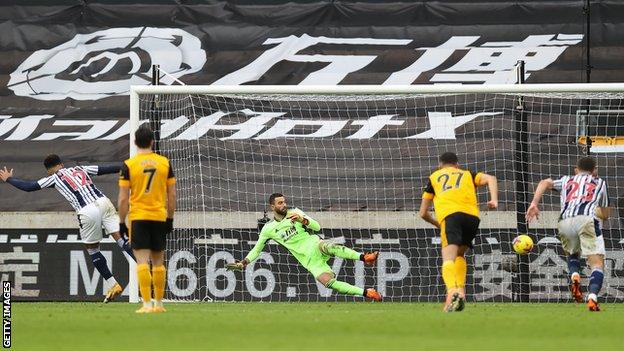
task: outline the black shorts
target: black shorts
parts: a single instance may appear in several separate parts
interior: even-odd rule
[[[440,223],[441,231],[442,247],[445,247],[450,244],[461,246],[467,246],[472,248],[472,242],[478,232],[478,227],[481,220],[477,217],[460,212],[456,212],[448,216]]]
[[[167,229],[166,222],[153,221],[149,220],[133,220],[131,226],[131,245],[132,249],[149,249],[155,251],[163,251],[166,246],[166,239]]]

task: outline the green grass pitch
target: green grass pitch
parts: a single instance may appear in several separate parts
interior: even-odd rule
[[[553,304],[469,303],[465,311],[447,314],[441,312],[442,304],[420,303],[201,303],[167,304],[168,312],[163,314],[138,315],[133,312],[139,305],[124,303],[99,304],[95,303],[14,303],[12,307],[12,350],[133,350],[255,350],[446,350],[522,350],[526,351],[549,350],[622,350],[624,338],[624,304],[602,304],[603,312],[589,313],[584,305],[568,304]]]

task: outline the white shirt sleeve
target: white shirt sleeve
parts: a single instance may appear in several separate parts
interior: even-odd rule
[[[54,181],[54,175],[43,178],[42,178],[39,180],[37,182],[42,189],[45,188],[54,187],[55,182]]]
[[[86,173],[96,175],[98,174],[99,167],[96,165],[91,165],[89,166],[79,166],[79,168],[83,169]],[[78,168],[77,166],[76,168]]]
[[[554,180],[553,185],[553,189],[560,191],[562,190],[563,186],[567,180],[568,179],[565,179],[569,177],[565,176],[558,179]]]
[[[610,203],[607,191],[607,186],[606,181],[602,180],[598,195],[598,206],[601,207],[609,207]]]

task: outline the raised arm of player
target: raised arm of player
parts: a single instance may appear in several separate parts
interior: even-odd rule
[[[23,191],[27,191],[28,192],[40,190],[43,188],[38,181],[23,180],[13,177],[13,169],[8,170],[5,166],[3,169],[0,169],[0,179]]]
[[[488,208],[492,209],[496,209],[498,206],[498,183],[496,177],[488,174],[482,173],[478,173],[475,178],[475,186],[487,186],[490,194],[490,199],[487,203]]]
[[[310,229],[313,231],[320,231],[321,227],[320,228],[320,223],[304,213],[304,212],[298,209],[295,210],[286,217],[292,221],[300,222],[301,224]]]
[[[596,216],[602,220],[607,220],[610,216],[611,213],[610,202],[607,192],[607,186],[605,181],[604,183],[604,187],[600,190],[598,205],[596,209]]]
[[[529,207],[525,216],[526,221],[529,222],[534,219],[539,218],[539,210],[538,206],[544,193],[548,190],[553,189],[554,185],[554,181],[550,178],[547,178],[540,181],[535,191],[533,199]]]

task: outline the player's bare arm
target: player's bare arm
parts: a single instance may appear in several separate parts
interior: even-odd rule
[[[540,210],[539,210],[538,206],[544,193],[548,190],[553,189],[554,185],[554,181],[550,178],[548,178],[540,181],[535,191],[533,199],[527,211],[525,218],[528,223],[534,219],[538,219]]]
[[[167,229],[168,233],[173,231],[173,222],[174,214],[176,206],[176,191],[175,184],[168,184],[167,187]]]
[[[422,219],[440,229],[440,225],[438,221],[432,216],[428,210],[432,203],[432,200],[427,198],[423,197],[420,207],[419,211],[419,215]]]
[[[602,220],[606,220],[610,217],[611,213],[611,208],[609,207],[597,207],[596,210],[596,216]]]
[[[125,187],[119,186],[118,203],[118,209],[120,221],[120,231],[127,233],[127,228],[125,222],[129,209],[129,205],[130,189],[129,187]]]
[[[476,185],[479,186],[487,186],[490,194],[490,199],[487,203],[488,209],[497,209],[498,205],[498,185],[497,178],[492,175],[481,173],[481,174]]]

